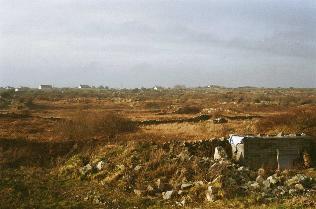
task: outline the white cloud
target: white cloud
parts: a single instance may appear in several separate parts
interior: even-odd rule
[[[316,2],[311,0],[272,1],[262,0],[250,1],[232,0],[215,1],[195,0],[172,1],[152,0],[109,0],[105,1],[63,0],[30,1],[18,0],[0,0],[0,85],[36,85],[44,81],[58,85],[76,86],[79,81],[94,84],[134,87],[156,85],[173,85],[181,82],[191,86],[205,85],[211,82],[226,85],[254,85],[261,81],[260,86],[315,86],[316,78],[314,67],[316,63]],[[270,76],[277,73],[281,79]]]

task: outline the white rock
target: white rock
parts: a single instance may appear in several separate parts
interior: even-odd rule
[[[209,202],[214,202],[216,200],[215,189],[213,186],[209,186],[206,192],[206,200]]]
[[[256,182],[260,184],[263,184],[264,178],[260,175],[256,178]]]
[[[220,160],[227,159],[227,154],[223,147],[219,146],[215,148],[214,157],[215,160]]]
[[[304,191],[305,190],[302,184],[295,184],[295,189],[296,189],[300,191]]]
[[[147,191],[151,192],[152,191],[155,189],[150,185],[147,186]]]
[[[265,189],[271,188],[270,187],[270,182],[268,180],[264,180],[262,183]]]
[[[290,189],[289,192],[290,195],[295,194],[297,191],[294,189]]]
[[[260,188],[260,187],[259,183],[255,182],[256,183],[253,183],[249,186],[253,189],[256,190]]]
[[[105,164],[105,162],[103,161],[99,161],[96,166],[97,170],[99,170],[99,171],[103,169]]]
[[[248,171],[249,169],[243,166],[240,167],[236,170],[241,171]]]
[[[143,167],[139,165],[138,165],[136,167],[135,165],[134,171],[138,171]]]
[[[134,189],[134,193],[138,196],[141,196],[142,192],[141,190]]]
[[[181,185],[181,189],[184,190],[189,188],[193,186],[193,184],[189,183],[184,183]]]
[[[83,175],[86,175],[88,172],[92,170],[92,166],[89,164],[86,165],[80,169],[80,173]]]
[[[279,179],[272,175],[273,176],[269,176],[267,179],[270,183],[274,185],[275,184],[279,182]]]
[[[167,191],[162,194],[163,195],[163,199],[166,200],[171,199],[172,196],[174,191],[172,190],[168,191]]]

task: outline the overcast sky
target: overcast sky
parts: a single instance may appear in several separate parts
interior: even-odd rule
[[[105,85],[113,87],[148,87],[156,85],[167,86],[182,84],[189,86],[201,86],[211,84],[230,86],[247,86],[245,85],[272,87],[316,87],[316,0],[247,0],[215,0],[211,1],[203,0],[81,0],[0,0],[0,86],[13,85],[36,86],[40,84],[52,84],[56,86],[77,86],[78,84]]]

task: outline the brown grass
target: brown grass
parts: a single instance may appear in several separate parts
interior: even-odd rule
[[[284,113],[272,115],[258,121],[256,125],[257,131],[261,132],[282,131],[288,133],[298,133],[302,132],[306,133],[310,135],[316,136],[316,110],[315,106],[310,108],[301,108],[293,109],[292,111]]]
[[[84,139],[99,138],[112,138],[120,134],[125,133],[132,132],[137,130],[137,124],[129,119],[124,117],[121,115],[113,113],[93,113],[79,112],[73,116],[70,120],[64,120],[60,122],[57,126],[57,134],[62,136],[65,139],[80,140]]]

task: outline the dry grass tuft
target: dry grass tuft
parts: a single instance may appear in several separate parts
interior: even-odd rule
[[[61,135],[64,139],[81,140],[83,139],[103,137],[112,138],[120,134],[125,133],[132,132],[137,130],[137,124],[131,120],[122,116],[118,114],[112,113],[91,113],[79,112],[69,120],[64,120],[59,123],[57,127],[58,135]]]
[[[257,130],[260,132],[279,131],[290,132],[295,133],[304,132],[310,135],[316,136],[316,109],[314,108],[305,108],[303,109],[294,109],[293,111],[285,113],[274,115],[267,117],[262,120],[258,121],[256,125]]]

